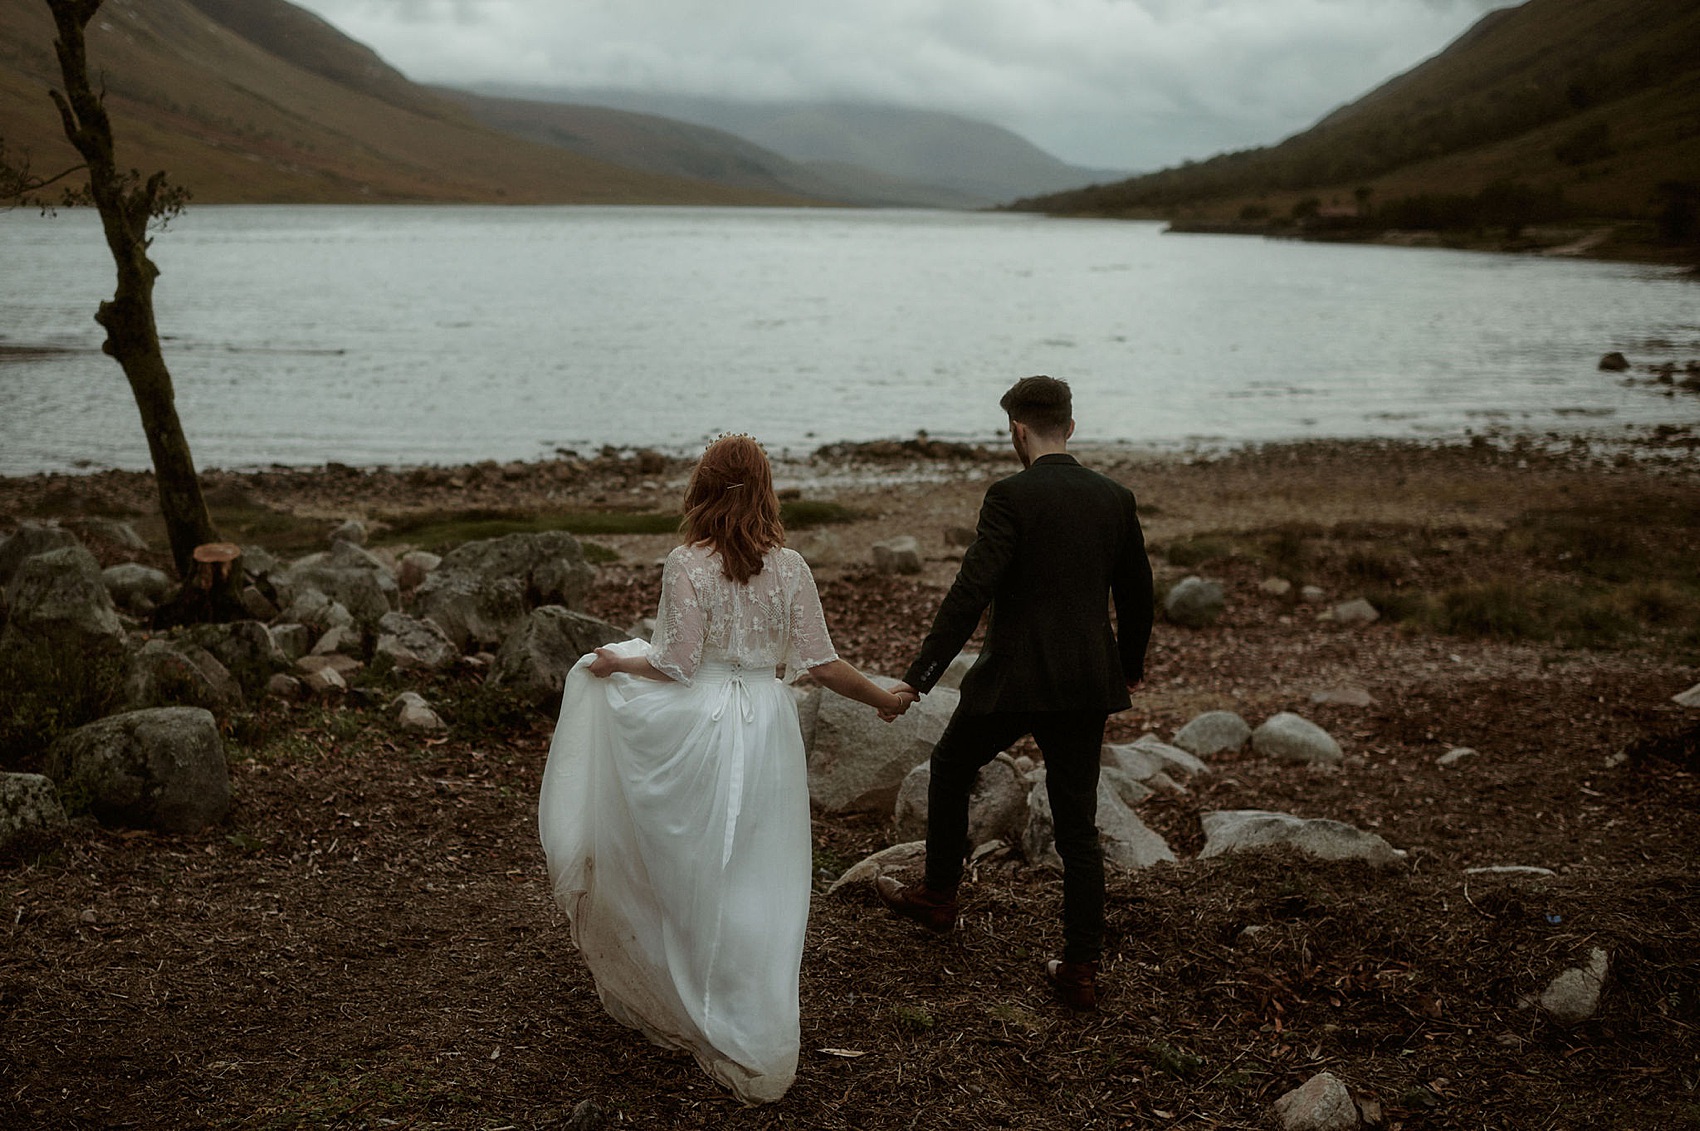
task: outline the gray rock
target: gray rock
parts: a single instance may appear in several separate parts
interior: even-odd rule
[[[0,541],[0,594],[9,589],[12,579],[26,559],[45,553],[80,545],[73,533],[60,527],[26,521],[9,537]]]
[[[398,612],[391,612],[380,619],[377,628],[379,634],[374,652],[375,658],[386,657],[398,669],[406,671],[441,671],[453,666],[460,659],[460,652],[449,638],[435,623]]]
[[[149,546],[128,523],[109,518],[93,516],[69,519],[66,524],[85,542],[99,542],[123,550],[137,552],[145,551]]]
[[[1311,702],[1320,705],[1333,705],[1357,707],[1367,707],[1375,705],[1376,701],[1368,691],[1360,687],[1348,685],[1321,690],[1313,693],[1310,697]]]
[[[1273,596],[1282,597],[1288,596],[1292,592],[1293,586],[1289,580],[1278,577],[1270,577],[1259,583],[1259,589],[1264,592]]]
[[[250,579],[262,584],[266,589],[274,591],[286,572],[285,567],[270,551],[258,545],[243,545],[241,560],[245,575]]]
[[[1139,748],[1134,744],[1111,745],[1106,743],[1100,751],[1100,765],[1106,769],[1113,769],[1126,777],[1143,785],[1149,792],[1186,793],[1186,789],[1167,772],[1166,763],[1148,750]]]
[[[963,652],[953,659],[935,685],[959,690],[963,679],[979,658],[979,653]]]
[[[1346,1085],[1330,1073],[1322,1072],[1313,1076],[1300,1086],[1284,1094],[1275,1101],[1274,1108],[1284,1131],[1354,1131],[1360,1126],[1360,1113]]]
[[[157,637],[148,640],[130,658],[124,684],[124,700],[131,710],[178,707],[199,708],[222,715],[245,706],[243,687],[218,658],[186,637],[171,639]]]
[[[1450,750],[1446,753],[1439,756],[1435,759],[1436,766],[1449,767],[1457,764],[1468,758],[1477,756],[1477,751],[1467,747],[1458,747]]]
[[[1190,576],[1177,583],[1164,598],[1164,613],[1171,622],[1187,627],[1200,628],[1214,624],[1220,617],[1225,607],[1225,593],[1218,583],[1194,576]]]
[[[843,558],[843,551],[837,535],[829,530],[819,529],[803,533],[792,545],[810,567],[816,569],[826,566],[839,564]]]
[[[1672,701],[1686,708],[1700,709],[1700,683],[1687,690],[1672,696]]]
[[[446,730],[446,724],[423,697],[416,692],[408,691],[400,694],[389,706],[396,723],[404,729],[430,731]]]
[[[284,588],[293,595],[298,607],[304,594],[317,591],[344,607],[357,624],[368,629],[400,603],[399,585],[384,563],[357,545],[345,541],[336,543],[328,554],[305,557],[287,572],[283,582]],[[312,620],[292,609],[285,614],[294,621],[312,624]]]
[[[904,535],[871,544],[874,568],[881,574],[916,574],[922,572],[923,565],[918,541],[912,536]]]
[[[555,605],[546,605],[533,610],[503,644],[497,655],[490,684],[515,689],[540,706],[552,709],[559,708],[566,675],[582,656],[599,646],[629,639],[623,630],[599,619]]]
[[[310,654],[315,655],[326,655],[335,654],[358,655],[362,648],[362,636],[358,629],[352,626],[336,626],[329,629],[315,642]]]
[[[283,623],[270,626],[270,633],[277,648],[286,660],[293,662],[309,652],[313,640],[312,631],[307,625],[298,623]]]
[[[915,841],[891,846],[867,857],[841,874],[828,888],[826,894],[831,895],[846,887],[861,884],[870,884],[882,874],[899,870],[914,870],[924,865],[926,849],[925,841]]]
[[[300,682],[309,694],[320,696],[334,695],[346,692],[349,688],[346,679],[335,667],[324,667],[308,672]]]
[[[1191,720],[1173,736],[1173,745],[1201,758],[1209,758],[1224,752],[1232,752],[1241,749],[1252,735],[1252,728],[1236,713],[1223,710],[1205,712]]]
[[[278,646],[272,633],[265,624],[252,620],[215,624],[202,624],[189,627],[183,634],[187,640],[211,653],[240,685],[245,695],[254,696],[260,694],[271,675],[288,668],[289,659]]]
[[[75,544],[26,557],[18,564],[6,589],[8,616],[4,635],[38,641],[53,641],[72,648],[103,648],[123,643],[124,632],[96,560],[83,546]]]
[[[1290,814],[1258,810],[1223,810],[1204,813],[1200,819],[1207,842],[1198,857],[1203,859],[1278,845],[1288,845],[1307,855],[1326,860],[1359,859],[1378,866],[1393,864],[1402,859],[1404,854],[1394,849],[1380,836],[1362,831],[1345,823],[1326,819],[1303,819]]]
[[[117,608],[136,615],[144,615],[150,612],[163,600],[173,586],[173,580],[162,571],[138,563],[130,562],[109,567],[101,572],[102,582]]]
[[[1343,761],[1343,752],[1335,739],[1319,726],[1291,712],[1281,712],[1268,719],[1252,733],[1252,746],[1260,754],[1286,763],[1336,765]]]
[[[325,670],[333,670],[345,678],[362,669],[364,665],[358,660],[344,654],[321,654],[301,657],[295,663],[296,670],[309,675]]]
[[[1114,785],[1100,776],[1097,804],[1097,826],[1105,864],[1124,870],[1136,870],[1175,860],[1175,856],[1161,836],[1148,828],[1116,792]],[[1028,796],[1028,819],[1020,841],[1024,854],[1034,866],[1060,869],[1063,863],[1055,847],[1054,820],[1042,767],[1031,775],[1035,779]]]
[[[1537,1003],[1548,1016],[1562,1024],[1573,1025],[1593,1017],[1597,1012],[1604,985],[1610,969],[1609,955],[1605,950],[1596,947],[1591,950],[1588,966],[1569,969],[1556,976],[1540,994]]]
[[[1028,783],[1007,753],[1001,753],[979,771],[969,801],[969,843],[975,847],[997,839],[1017,841],[1026,822]],[[904,840],[922,840],[926,836],[928,812],[927,804],[930,781],[930,762],[922,762],[905,776],[899,788],[894,810],[894,825],[897,836]]]
[[[281,672],[271,676],[266,685],[266,693],[273,697],[291,701],[301,699],[306,692],[301,680],[286,673]]]
[[[321,634],[329,628],[354,624],[354,618],[346,607],[323,592],[309,589],[294,595],[292,599],[281,615],[283,622],[304,625],[315,634]]]
[[[1367,599],[1357,598],[1335,606],[1332,611],[1333,622],[1347,626],[1358,626],[1370,624],[1379,619],[1380,613]]]
[[[345,542],[357,546],[363,546],[367,543],[368,533],[365,524],[357,519],[348,519],[331,531],[329,541],[333,546],[339,542]]]
[[[830,813],[892,811],[900,784],[909,771],[928,759],[961,697],[956,690],[936,687],[893,723],[881,723],[872,709],[833,694],[821,697],[808,759],[808,773],[811,802],[816,809]],[[872,676],[874,682],[888,689],[900,681]]]
[[[1162,742],[1154,733],[1146,733],[1129,745],[1131,749],[1155,761],[1157,769],[1163,772],[1188,778],[1209,773],[1209,766],[1196,755],[1184,748]]]
[[[66,815],[61,804],[57,788],[52,780],[44,775],[24,773],[0,773],[0,845],[4,845],[24,833],[57,827],[66,823]]]
[[[464,544],[444,557],[417,592],[414,612],[440,626],[460,650],[500,644],[519,626],[529,609],[542,605],[556,605],[571,609],[578,605],[595,576],[595,569],[585,561],[578,541],[564,531],[516,535]]]
[[[217,722],[209,711],[191,707],[170,707],[127,712],[81,727],[56,741],[47,753],[47,772],[68,796],[87,797],[89,810],[104,825],[153,828],[178,833],[192,832],[224,818],[230,804],[230,782]]]
[[[1612,351],[1603,355],[1598,364],[1599,370],[1609,372],[1621,372],[1629,369],[1631,364],[1624,354],[1618,351]]]
[[[274,602],[254,584],[243,586],[240,596],[243,605],[253,619],[268,623],[279,615],[279,610]]]
[[[1306,585],[1301,588],[1300,595],[1302,601],[1309,604],[1318,603],[1325,599],[1326,593],[1324,589],[1315,585]]]
[[[1100,780],[1108,783],[1111,789],[1122,802],[1131,808],[1135,808],[1156,794],[1156,789],[1152,784],[1136,779],[1126,772],[1115,766],[1102,766],[1100,770]],[[1170,787],[1175,785],[1165,774],[1157,774],[1157,786],[1162,786],[1166,782]]]
[[[398,582],[403,590],[416,590],[429,575],[441,565],[442,557],[424,550],[414,550],[403,555],[399,562]]]

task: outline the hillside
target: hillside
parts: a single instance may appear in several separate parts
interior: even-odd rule
[[[1531,0],[1523,5],[1490,13],[1444,51],[1276,146],[1228,154],[1126,181],[1021,201],[1018,208],[1059,213],[1189,216],[1283,215],[1304,197],[1349,207],[1359,198],[1371,209],[1414,197],[1475,194],[1496,183],[1514,182],[1552,204],[1552,213],[1650,220],[1668,203],[1659,186],[1670,181],[1700,185],[1700,7],[1687,0]]]
[[[820,164],[806,166],[727,131],[657,115],[597,106],[484,95],[441,86],[435,92],[487,126],[538,143],[565,148],[583,156],[649,172],[692,178],[732,187],[784,193],[826,201],[872,206],[969,208],[987,205],[991,200],[856,169],[834,169]]]
[[[484,84],[473,87],[480,92],[546,102],[605,107],[662,116],[731,133],[804,166],[833,181],[858,186],[928,186],[963,205],[987,205],[1094,183],[1120,174],[1066,164],[1006,128],[958,115],[903,107],[803,102],[752,103],[689,96],[608,90]]]
[[[389,67],[371,51],[285,0],[109,0],[90,29],[89,57],[106,88],[122,165],[165,169],[201,203],[384,201],[725,204],[800,203],[797,195],[777,188],[728,186],[621,166],[500,133]],[[0,126],[9,151],[29,153],[37,172],[56,171],[73,162],[46,89],[58,84],[51,19],[42,0],[0,0]]]

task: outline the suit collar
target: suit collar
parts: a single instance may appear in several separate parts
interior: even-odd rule
[[[1073,455],[1066,453],[1055,453],[1044,455],[1033,461],[1032,466],[1051,465],[1078,466],[1078,461]]]

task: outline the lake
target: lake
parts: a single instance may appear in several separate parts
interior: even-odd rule
[[[1497,428],[1557,433],[1700,421],[1700,397],[1667,397],[1596,370],[1601,353],[1619,349],[1638,362],[1700,358],[1700,288],[1667,272],[1624,264],[1163,233],[1159,224],[914,211],[561,207],[211,206],[194,208],[155,238],[158,316],[183,420],[200,466],[422,464],[537,457],[613,444],[691,451],[722,430],[751,431],[775,450],[805,451],[828,441],[914,435],[987,440],[1004,426],[995,401],[1017,377],[1049,372],[1075,387],[1080,439],[1173,448],[1321,437],[1450,437]],[[93,213],[11,212],[0,220],[0,474],[149,465],[131,396],[90,315],[114,284]]]

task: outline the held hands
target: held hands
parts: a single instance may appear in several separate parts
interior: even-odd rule
[[[895,705],[878,708],[878,716],[882,722],[890,723],[906,712],[911,705],[919,700],[920,696],[915,690],[905,683],[899,683],[890,690],[895,700]]]

